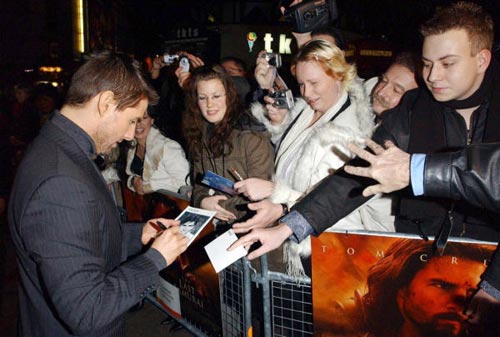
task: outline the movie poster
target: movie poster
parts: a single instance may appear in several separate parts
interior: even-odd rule
[[[474,293],[496,245],[491,243],[464,240],[454,241],[450,239],[442,256],[434,253],[431,241],[425,241],[415,236],[403,237],[389,234],[385,236],[363,233],[323,233],[321,236],[312,240],[312,275],[314,336],[351,337],[355,336],[374,337],[441,337],[470,336],[479,337],[500,336],[499,311],[489,310],[488,314],[491,319],[487,324],[477,325],[471,324],[464,312],[465,303]]]
[[[212,223],[210,221],[196,237],[185,252],[178,257],[175,262],[160,272],[160,285],[156,293],[158,302],[175,318],[186,320],[207,336],[222,337],[221,307],[218,275],[215,271],[203,247],[216,238]],[[189,201],[171,192],[164,191],[151,200],[151,217],[158,217],[175,218],[188,207]]]
[[[207,336],[222,336],[222,328],[220,296],[218,275],[212,266],[203,247],[216,238],[215,234],[213,230],[213,226],[210,222],[188,248],[172,265],[160,272],[160,276],[168,283],[168,289],[159,289],[157,292],[160,301],[174,317],[181,318],[189,322],[195,326]],[[170,300],[175,304],[169,307],[167,302]],[[167,294],[166,298],[160,294]]]

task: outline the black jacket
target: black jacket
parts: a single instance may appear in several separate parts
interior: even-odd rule
[[[385,140],[391,140],[400,148],[410,153],[436,153],[462,150],[468,142],[474,144],[492,142],[500,142],[500,94],[500,72],[497,64],[493,59],[489,69],[492,82],[481,106],[472,114],[471,132],[467,132],[465,121],[457,112],[434,100],[427,88],[419,88],[406,93],[398,107],[384,113],[381,126],[377,129],[373,137],[374,141],[381,143]],[[409,189],[399,192],[399,203],[395,209],[396,217],[395,223],[397,231],[417,234],[436,235],[443,224],[449,220],[448,211],[453,208],[454,227],[451,236],[462,235],[466,237],[491,241],[500,241],[498,214],[484,208],[480,202],[455,201],[445,198],[427,197],[414,197]],[[335,174],[326,178],[310,193],[294,206],[293,210],[298,211],[312,227],[315,233],[319,234],[360,206],[369,199],[362,196],[362,189],[376,182],[369,179],[349,175],[342,170],[338,170]],[[490,275],[487,280],[500,290],[500,261],[489,268],[485,275]],[[350,164],[357,166],[368,165],[356,157]]]
[[[399,107],[384,113],[382,125],[376,130],[373,139],[380,144],[385,140],[391,140],[400,148],[411,153],[432,153],[462,149],[467,144],[468,136],[464,120],[457,112],[450,109],[443,109],[441,104],[435,102],[427,89],[417,89],[406,93]],[[399,193],[399,203],[396,208],[396,230],[400,232],[431,235],[436,235],[444,221],[448,221],[448,210],[453,207],[455,224],[452,235],[487,240],[499,240],[500,236],[495,228],[496,215],[465,202],[454,202],[444,198],[416,197],[408,189]],[[356,177],[346,174],[342,169],[335,174],[323,180],[316,189],[307,195],[302,201],[295,205],[294,209],[300,212],[312,226],[316,233],[320,233],[368,200],[361,195],[363,189],[374,182],[368,179]],[[473,142],[481,143],[488,128],[500,127],[491,123],[487,128],[485,123],[480,123],[475,133],[476,137]],[[487,106],[483,106],[475,114],[481,114],[483,118],[487,113]],[[364,164],[357,158],[350,163],[358,166]],[[414,108],[428,104],[432,109]]]
[[[20,279],[18,336],[47,336],[54,337],[71,336],[112,337],[125,336],[125,312],[158,286],[160,280],[158,271],[166,266],[164,259],[156,250],[150,249],[145,253],[126,261],[127,256],[137,253],[142,247],[140,240],[143,226],[126,226],[120,223],[120,215],[102,176],[90,157],[95,152],[93,142],[85,132],[61,114],[57,114],[46,123],[26,154],[18,170],[11,194],[9,206],[9,218],[10,232],[17,251]]]
[[[461,151],[450,153],[431,154],[426,157],[424,176],[424,190],[426,195],[442,197],[453,199],[463,199],[479,207],[495,212],[500,214],[500,143],[492,143],[470,146]],[[482,278],[498,289],[500,284],[500,254],[497,250]]]
[[[426,156],[424,176],[424,187],[425,195],[439,197],[443,197],[457,200],[463,199],[477,206],[500,214],[500,143],[491,143],[469,146],[461,151],[447,153],[431,154]]]

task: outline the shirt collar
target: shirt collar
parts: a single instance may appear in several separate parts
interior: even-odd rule
[[[52,118],[52,122],[71,137],[78,145],[88,156],[92,161],[96,156],[96,151],[95,144],[91,137],[81,128],[76,124],[68,118],[60,113],[61,112],[56,112]]]

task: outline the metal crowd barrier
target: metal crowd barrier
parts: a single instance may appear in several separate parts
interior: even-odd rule
[[[305,337],[313,335],[312,299],[311,278],[293,278],[285,274],[272,271],[268,268],[267,255],[260,257],[260,267],[257,271],[247,258],[242,258],[225,269],[218,274],[220,295],[222,326],[222,337]],[[148,295],[147,299],[165,314],[171,317],[195,336],[205,337],[209,336],[203,327],[198,326],[187,317],[180,318],[172,315],[157,299],[155,295]],[[165,196],[179,199],[186,201],[184,196],[166,191],[161,191]]]
[[[264,329],[262,336],[267,337],[290,337],[313,336],[312,299],[311,278],[301,278],[291,277],[285,274],[271,271],[268,269],[267,256],[265,255],[260,258],[261,268],[260,274],[256,271],[252,279],[254,283],[262,285],[262,314]]]
[[[307,278],[293,278],[284,274],[267,270],[267,259],[265,255],[261,259],[261,271],[257,272],[246,258],[241,259],[219,273],[219,284],[221,300],[222,327],[223,337],[282,337],[313,336],[312,297],[311,279]],[[147,299],[163,312],[172,318],[196,336],[208,336],[204,331],[203,327],[196,326],[188,318],[178,318],[173,316],[158,302],[154,296],[148,296]],[[259,305],[252,308],[252,299]],[[258,292],[258,297],[252,296]]]

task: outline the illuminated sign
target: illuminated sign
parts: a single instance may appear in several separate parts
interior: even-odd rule
[[[79,53],[85,53],[85,41],[86,39],[85,34],[84,13],[85,9],[84,5],[83,0],[74,0],[73,11],[73,28],[74,46],[74,50]]]
[[[39,69],[40,72],[54,73],[60,73],[62,70],[62,68],[57,66],[43,66],[39,67]]]
[[[279,37],[279,53],[282,54],[292,54],[291,47],[292,38],[287,38],[286,34],[280,34]],[[268,52],[272,54],[273,50],[271,45],[274,40],[274,39],[271,33],[266,33],[263,40],[264,40],[264,49]]]
[[[375,50],[363,49],[359,51],[361,56],[380,57],[392,57],[393,54],[392,51],[388,50]]]

